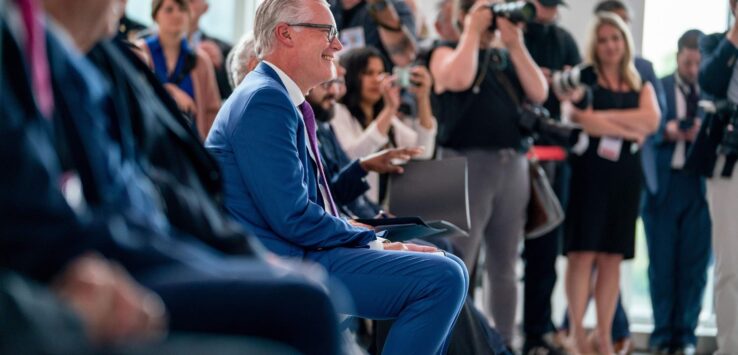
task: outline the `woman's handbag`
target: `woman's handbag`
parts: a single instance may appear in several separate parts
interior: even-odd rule
[[[527,218],[525,226],[525,235],[526,239],[533,239],[542,236],[551,231],[563,222],[565,216],[562,207],[549,182],[545,172],[536,158],[529,158],[530,197],[527,209]]]

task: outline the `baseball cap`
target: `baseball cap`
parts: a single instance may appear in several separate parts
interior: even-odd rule
[[[560,5],[567,6],[567,4],[562,0],[539,0],[540,4],[545,7],[554,7]]]

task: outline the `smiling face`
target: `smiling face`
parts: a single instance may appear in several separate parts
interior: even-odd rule
[[[343,48],[337,36],[329,41],[330,30],[319,28],[292,26],[292,33],[295,46],[295,58],[299,58],[303,85],[307,88],[311,88],[336,76],[334,62],[335,54]],[[306,22],[311,24],[336,26],[332,15],[328,7],[322,1],[306,1],[306,10],[312,14]]]
[[[187,30],[190,19],[190,11],[187,0],[180,3],[174,0],[164,0],[161,6],[154,16],[154,19],[158,26],[161,33],[172,34],[184,34]]]
[[[623,33],[616,27],[610,24],[604,23],[597,28],[596,41],[596,56],[598,61],[603,65],[619,65],[625,57],[626,42]]]

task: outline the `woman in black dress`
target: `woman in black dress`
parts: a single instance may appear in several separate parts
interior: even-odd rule
[[[635,233],[642,179],[638,146],[646,137],[657,129],[660,115],[653,87],[648,83],[642,83],[633,63],[633,43],[627,25],[612,13],[599,13],[592,27],[587,55],[589,63],[593,65],[598,75],[598,83],[592,87],[593,98],[591,108],[584,110],[572,109],[572,120],[580,124],[586,133],[587,146],[582,145],[572,159],[571,196],[567,211],[565,251],[568,257],[566,288],[571,323],[570,332],[574,344],[580,353],[590,353],[594,350],[602,354],[612,354],[611,326],[619,291],[619,269],[621,261],[634,257]],[[582,321],[592,289],[596,303],[598,349],[594,349],[587,343]]]

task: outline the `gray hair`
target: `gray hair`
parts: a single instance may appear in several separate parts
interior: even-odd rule
[[[273,49],[275,38],[275,30],[278,24],[283,23],[295,23],[308,22],[312,14],[306,10],[305,3],[309,0],[264,0],[258,7],[255,15],[254,34],[256,55],[261,59],[270,54]],[[321,2],[327,7],[329,6],[326,0],[311,0]]]
[[[241,37],[241,38],[237,44],[229,53],[225,62],[229,83],[234,90],[248,73],[248,64],[252,59],[256,58],[255,43],[253,34],[250,32]]]

